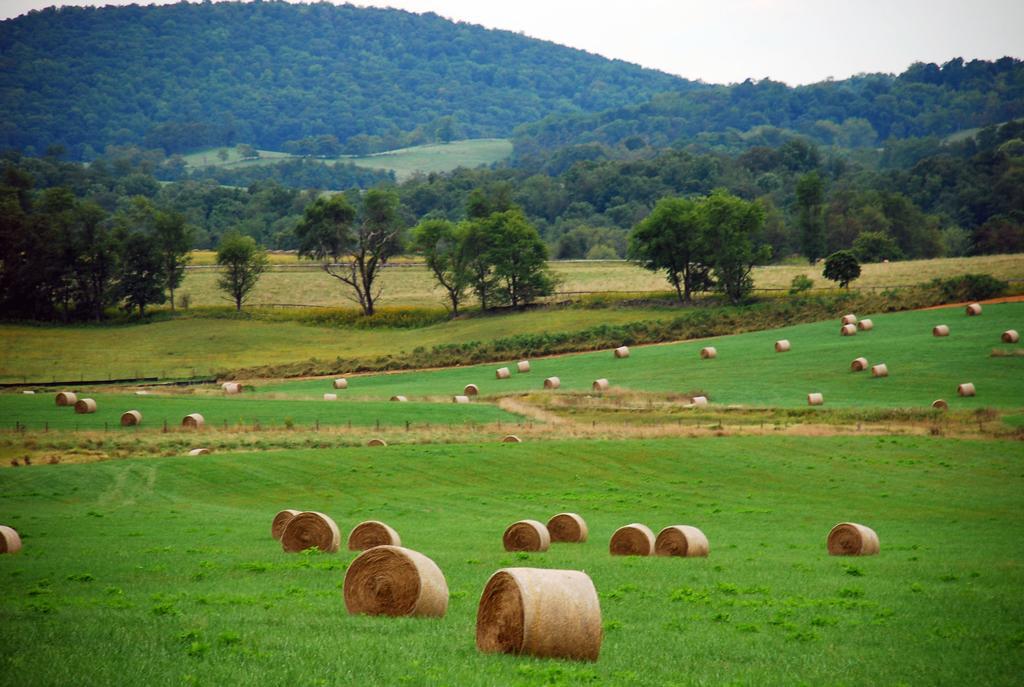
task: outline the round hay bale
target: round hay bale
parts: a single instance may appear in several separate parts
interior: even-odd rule
[[[463,394],[467,396],[475,396],[479,394],[479,389],[477,385],[473,384],[467,384],[464,388]]]
[[[557,514],[548,520],[547,527],[552,542],[575,543],[582,543],[587,541],[588,535],[588,527],[584,519],[579,514],[566,512]]]
[[[706,557],[709,552],[709,544],[707,538],[701,530],[695,527],[686,525],[676,525],[664,528],[657,536],[655,544],[655,554],[661,556],[700,557]]]
[[[406,396],[402,395],[395,395],[391,397],[390,396],[390,401],[395,402],[407,402],[408,400]]]
[[[521,443],[522,440],[516,435],[510,435],[503,436],[502,443]]]
[[[832,528],[828,535],[827,544],[829,555],[843,555],[854,556],[879,554],[880,544],[877,534],[871,528],[855,523],[839,523]]]
[[[982,308],[981,304],[977,303],[972,303],[966,306],[965,311],[968,316],[977,316],[982,314]]]
[[[0,554],[11,553],[15,553],[21,550],[22,544],[20,537],[16,530],[8,526],[0,525]]]
[[[517,365],[517,372],[522,373],[526,373],[530,371],[530,362],[527,360],[517,361],[516,367]]]
[[[841,322],[842,325],[853,324],[855,325],[857,322],[857,316],[851,313],[843,316],[842,315]]]
[[[611,555],[648,556],[652,555],[654,551],[656,538],[651,529],[641,523],[634,523],[619,528],[613,534],[610,540],[609,547]]]
[[[55,400],[57,406],[74,406],[77,401],[77,396],[76,392],[64,391],[56,393]]]
[[[786,352],[790,351],[791,347],[789,340],[783,339],[775,342],[774,348],[777,353]]]
[[[452,399],[453,403],[460,404],[465,404],[470,402],[470,399],[468,395],[455,395]]]
[[[946,337],[950,335],[950,330],[949,326],[943,324],[933,327],[932,332],[934,337]]]
[[[700,352],[700,357],[703,359],[714,359],[717,355],[717,351],[715,347],[703,347]]]
[[[614,350],[614,358],[628,358],[630,354],[629,346],[620,346]]]
[[[348,537],[347,544],[348,549],[352,551],[362,551],[380,545],[401,546],[400,536],[395,530],[383,522],[371,520],[359,523],[351,531]]]
[[[288,524],[297,515],[302,511],[291,509],[285,509],[277,513],[273,519],[272,523],[271,532],[272,538],[276,540],[280,540]]]
[[[34,395],[36,392],[33,390],[22,390],[21,393],[25,395]]]
[[[888,377],[888,372],[887,365],[883,363],[872,365],[871,371],[872,377]]]
[[[282,547],[285,552],[300,552],[315,547],[324,552],[332,553],[337,552],[340,546],[340,533],[336,524],[330,517],[322,513],[310,511],[306,511],[296,514],[286,525],[281,538]]]
[[[868,331],[873,329],[873,323],[871,319],[863,319],[857,322],[857,328],[862,331]]]
[[[346,378],[338,378],[333,381],[333,389],[347,389],[348,386],[348,382]]]
[[[120,418],[120,426],[136,426],[142,423],[142,415],[140,411],[136,410],[129,410],[122,414]]]
[[[74,405],[75,413],[80,414],[88,414],[95,413],[97,409],[97,404],[95,400],[90,398],[84,398],[76,401]]]
[[[338,399],[338,395],[333,393],[324,393],[323,396],[323,400],[328,401],[335,401]]]
[[[696,396],[691,399],[691,404],[695,407],[707,407],[709,402],[706,396]]]
[[[150,395],[150,391],[145,390],[134,391],[134,395],[139,396],[146,396]]]
[[[505,551],[526,551],[539,552],[548,551],[550,544],[550,535],[545,525],[535,520],[521,520],[509,526],[503,534],[503,543]]]
[[[609,384],[608,380],[604,378],[596,379],[592,384],[592,390],[598,392],[607,390],[609,388]]]
[[[511,373],[508,367],[501,367],[496,370],[496,378],[500,380],[510,378]]]
[[[242,393],[242,387],[240,383],[234,382],[226,382],[222,384],[222,388],[225,393],[230,395]]]
[[[185,416],[182,421],[182,427],[193,429],[201,429],[205,423],[204,417],[198,413],[193,413]]]
[[[1003,332],[1001,336],[1001,340],[1003,343],[1012,344],[1018,343],[1020,339],[1019,334],[1016,330],[1011,329]]]
[[[852,324],[846,324],[841,327],[841,336],[852,336],[856,335],[857,331],[856,325]]]
[[[958,385],[957,390],[958,395],[962,397],[972,397],[976,395],[976,391],[975,387],[973,383],[963,383]]]
[[[373,438],[367,442],[367,447],[387,447],[387,444],[385,440],[378,438]]]
[[[195,448],[188,451],[187,455],[192,456],[206,455],[210,454],[210,450],[206,448]]]
[[[931,405],[933,409],[943,410],[947,410],[949,406],[948,407],[948,402],[943,399],[938,399],[933,401]]]
[[[560,381],[559,377],[549,377],[544,380],[543,385],[543,389],[558,389],[560,386]]]
[[[596,590],[589,576],[582,571],[529,568],[505,568],[495,572],[485,585],[478,608],[476,631],[477,649],[484,653],[525,654],[545,658],[597,661],[603,635],[600,606]]]
[[[445,577],[440,569],[431,559],[416,551],[398,546],[382,545],[366,550],[353,561],[346,572],[343,591],[346,608],[350,614],[382,615],[396,617],[404,616],[443,617],[447,611],[449,593]]]
[[[807,395],[808,405],[813,406],[823,405],[824,401],[822,393],[810,393]]]
[[[863,371],[867,369],[869,365],[868,360],[863,357],[859,357],[854,359],[851,363],[850,367],[851,371],[856,372]]]

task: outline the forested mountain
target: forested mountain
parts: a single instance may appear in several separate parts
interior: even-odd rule
[[[247,143],[271,149],[301,148],[305,139],[355,154],[433,140],[510,135],[515,126],[558,112],[593,112],[649,99],[654,93],[704,87],[673,76],[509,32],[449,21],[436,15],[328,4],[296,5],[279,2],[179,4],[165,6],[45,9],[0,23],[0,148],[16,148],[41,154],[51,145],[62,145],[75,159],[89,159],[110,144],[160,148],[167,154],[208,146]]]

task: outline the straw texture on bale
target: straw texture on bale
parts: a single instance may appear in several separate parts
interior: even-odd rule
[[[294,516],[287,524],[282,535],[281,540],[283,550],[290,553],[299,552],[315,547],[324,552],[330,553],[337,552],[340,546],[340,533],[336,524],[330,517],[322,513],[310,511],[304,511]]]
[[[549,377],[544,380],[543,384],[543,388],[548,389],[558,389],[560,386],[560,379],[557,377]]]
[[[700,357],[703,359],[711,359],[717,357],[717,351],[715,347],[703,347],[700,352]]]
[[[975,396],[976,392],[975,387],[973,383],[963,383],[958,385],[957,392],[959,396],[964,397],[968,397]]]
[[[223,391],[227,394],[238,394],[242,392],[242,387],[240,383],[234,382],[226,382],[222,384]]]
[[[535,520],[521,520],[510,525],[503,534],[503,543],[505,551],[525,551],[542,552],[548,550],[551,542],[549,533],[545,525]]]
[[[182,421],[182,426],[187,428],[198,429],[203,427],[205,423],[204,417],[198,413],[193,413],[185,416]]]
[[[855,372],[867,370],[869,364],[867,359],[863,357],[858,357],[851,362],[850,369]]]
[[[129,410],[122,414],[120,420],[121,426],[135,426],[141,424],[142,420],[142,415],[140,411],[136,410]]]
[[[210,452],[210,450],[206,448],[195,448],[188,451],[187,455],[191,456],[208,455]]]
[[[661,556],[700,557],[706,557],[709,552],[709,544],[707,538],[699,528],[686,525],[677,525],[664,528],[657,536],[655,544],[655,554]]]
[[[479,651],[486,653],[524,654],[545,658],[596,661],[599,656],[603,634],[599,599],[591,578],[582,571],[530,568],[505,568],[494,573],[485,585],[478,608],[476,631],[476,643]]]
[[[507,367],[501,367],[496,370],[496,378],[500,380],[501,379],[508,379],[511,375],[510,369]]]
[[[84,398],[75,402],[74,407],[76,413],[81,414],[88,414],[95,413],[97,409],[97,404],[95,400],[90,398]]]
[[[466,395],[455,395],[452,399],[453,403],[461,404],[470,403],[470,398]]]
[[[614,358],[628,358],[630,354],[629,346],[620,346],[614,350]]]
[[[398,546],[382,545],[366,550],[353,561],[346,573],[344,583],[344,597],[346,608],[350,614],[359,614],[393,616],[443,617],[447,609],[449,596],[447,583],[441,570],[431,559],[416,551]]]
[[[582,543],[587,541],[588,535],[588,527],[584,519],[579,514],[566,512],[557,514],[548,520],[547,527],[552,542],[573,543]]]
[[[865,319],[858,321],[857,326],[859,330],[864,331],[868,331],[873,329],[873,323],[871,319]]]
[[[619,528],[613,534],[610,540],[609,547],[611,555],[651,556],[654,551],[656,538],[651,529],[641,523],[634,523]]]
[[[947,410],[948,408],[948,402],[943,399],[938,399],[933,401],[931,405],[932,409]]]
[[[338,378],[333,381],[333,388],[338,389],[347,389],[348,383],[347,378]]]
[[[331,393],[324,393],[323,395],[323,399],[327,401],[336,401],[338,397],[337,394]]]
[[[521,439],[516,435],[510,435],[512,434],[504,436],[501,442],[506,443],[521,443]]]
[[[77,401],[77,394],[69,391],[61,391],[56,394],[55,401],[57,406],[73,406]]]
[[[386,441],[382,439],[378,438],[373,438],[367,442],[367,447],[386,447],[387,445]]]
[[[272,523],[271,532],[273,539],[277,540],[281,539],[288,524],[297,515],[302,511],[291,509],[286,509],[277,513],[273,519]]]
[[[401,538],[395,530],[383,522],[370,520],[362,522],[355,526],[351,531],[348,537],[347,544],[348,549],[352,551],[362,551],[380,545],[401,546]]]
[[[857,324],[857,317],[853,313],[844,315],[841,319],[841,325],[853,324]]]
[[[1020,339],[1019,334],[1016,330],[1011,329],[1003,332],[1001,336],[1001,342],[1011,344],[1018,343]]]
[[[972,303],[965,307],[966,315],[971,316],[976,316],[982,314],[982,306],[978,303]]]
[[[22,549],[22,543],[19,535],[16,530],[8,526],[4,526],[0,525],[0,554],[11,553],[15,553]]]
[[[467,396],[474,396],[479,394],[479,387],[475,384],[467,384],[464,388],[463,394]]]
[[[696,407],[706,407],[709,402],[706,396],[696,396],[691,399],[692,405]]]
[[[517,371],[520,373],[525,373],[530,371],[530,362],[527,360],[517,361]]]
[[[824,401],[822,393],[814,392],[816,393],[810,393],[807,395],[808,405],[812,406],[823,405]]]
[[[874,530],[866,526],[855,523],[839,523],[832,528],[828,535],[827,544],[829,555],[844,555],[853,556],[878,554],[880,550],[880,545],[878,537]]]
[[[608,380],[604,378],[596,379],[592,384],[593,391],[604,391],[609,388],[609,384]]]
[[[408,400],[406,396],[402,395],[395,395],[390,398],[390,401],[395,402],[407,402]]]
[[[856,325],[852,324],[846,324],[841,327],[841,336],[852,336],[856,335],[857,331]]]
[[[888,372],[887,365],[883,363],[872,365],[871,371],[872,377],[888,377]]]
[[[776,341],[774,347],[776,352],[786,352],[790,351],[791,347],[789,340],[784,339]]]
[[[944,337],[949,336],[950,332],[950,328],[946,325],[938,325],[932,328],[932,332],[934,337]]]

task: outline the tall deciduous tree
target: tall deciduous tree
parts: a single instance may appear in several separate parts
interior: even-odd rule
[[[520,210],[515,209],[493,214],[481,223],[491,238],[489,254],[489,259],[493,266],[493,275],[500,287],[500,297],[514,307],[531,302],[552,292],[554,281],[547,268],[547,249],[535,227],[530,224]]]
[[[457,317],[471,279],[468,267],[468,256],[460,244],[467,231],[467,225],[456,225],[448,220],[431,219],[422,221],[413,231],[414,248],[423,254],[426,263],[438,283],[446,292],[451,308],[451,317]]]
[[[809,172],[798,179],[796,187],[796,196],[799,215],[798,221],[801,233],[801,244],[802,252],[812,265],[823,255],[825,248],[825,239],[823,209],[825,197],[823,183],[817,172]]]
[[[723,190],[716,190],[699,205],[699,213],[710,243],[713,274],[716,282],[716,287],[734,303],[739,303],[750,293],[753,283],[750,275],[753,266],[767,262],[771,255],[770,247],[760,241],[764,218],[764,210],[757,203],[745,201]]]
[[[236,310],[240,311],[243,304],[265,270],[268,263],[266,253],[250,236],[243,236],[235,230],[226,234],[222,239],[217,252],[217,263],[223,267],[224,271],[218,280],[218,287],[227,293],[236,306]]]
[[[844,250],[835,252],[826,258],[823,272],[823,276],[828,279],[837,282],[841,288],[849,288],[849,282],[859,277],[861,273],[861,267],[853,251]]]
[[[663,271],[677,293],[680,302],[690,302],[693,292],[705,289],[710,285],[709,275],[710,265],[707,240],[695,201],[682,198],[664,198],[658,202],[651,214],[637,225],[629,235],[628,257],[646,269],[655,272]]]
[[[165,277],[165,286],[169,292],[171,311],[175,309],[174,291],[182,282],[186,266],[190,261],[189,251],[194,239],[194,230],[186,224],[184,216],[176,212],[161,212],[156,213],[154,228],[154,237]]]
[[[166,277],[160,247],[155,237],[150,234],[137,231],[120,236],[120,268],[118,272],[118,294],[124,301],[124,308],[129,311],[138,308],[139,317],[144,317],[146,305],[163,303],[167,300],[164,290]]]

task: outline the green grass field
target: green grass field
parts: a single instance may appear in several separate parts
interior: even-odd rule
[[[0,559],[1,683],[15,685],[350,684],[423,685],[973,684],[1017,685],[1024,670],[1024,550],[1018,533],[1024,524],[1024,475],[1020,442],[850,437],[817,438],[724,438],[695,440],[422,446],[271,452],[122,461],[0,470],[0,521],[21,531],[25,549]],[[451,595],[447,617],[438,620],[347,616],[341,595],[345,569],[355,554],[284,554],[268,534],[273,513],[287,506],[331,514],[344,534],[361,519],[382,519],[398,529],[404,544],[431,557],[443,569]],[[579,569],[591,575],[600,596],[605,634],[596,664],[477,653],[474,644],[476,605],[488,575],[507,566]],[[612,530],[629,522],[697,525],[711,540],[708,559],[612,558],[606,551]],[[520,518],[544,519],[565,509],[582,513],[590,527],[590,541],[581,545],[556,544],[544,554],[509,554],[501,548],[501,532]],[[824,551],[828,528],[842,520],[866,523],[879,533],[882,554],[868,558],[834,558]]]

